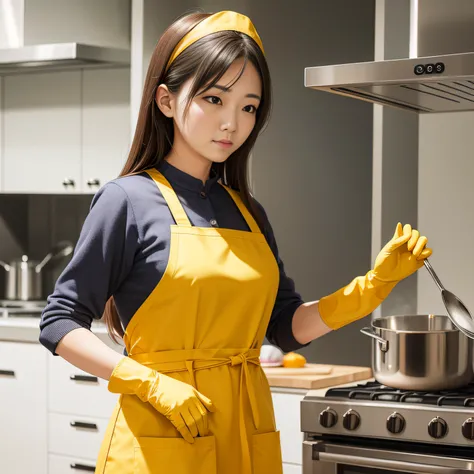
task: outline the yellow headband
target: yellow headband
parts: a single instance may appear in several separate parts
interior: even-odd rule
[[[197,25],[187,34],[182,38],[173,51],[166,67],[166,71],[177,57],[187,48],[200,39],[207,35],[221,31],[237,31],[245,34],[252,38],[258,45],[264,54],[263,44],[254,26],[251,21],[247,16],[231,11],[221,11],[206,18]]]

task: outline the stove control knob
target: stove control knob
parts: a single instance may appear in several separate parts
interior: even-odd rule
[[[360,416],[355,410],[349,409],[343,416],[343,424],[344,428],[351,431],[356,430],[359,426],[361,421]]]
[[[328,407],[320,413],[319,418],[319,423],[325,428],[330,428],[337,424],[338,418],[338,416],[336,412],[332,409]]]
[[[435,417],[429,422],[428,427],[428,431],[429,435],[433,438],[438,439],[445,437],[448,431],[448,426],[445,420],[439,417]]]
[[[397,434],[401,433],[404,430],[405,426],[405,421],[404,417],[400,414],[396,412],[393,412],[387,419],[386,425],[387,429],[390,433]]]
[[[474,440],[474,418],[472,417],[471,417],[464,422],[462,426],[462,433],[465,438],[469,440]]]

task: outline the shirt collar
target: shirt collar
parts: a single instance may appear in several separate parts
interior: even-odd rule
[[[204,192],[208,193],[214,184],[218,181],[219,177],[215,171],[211,168],[210,176],[204,185],[200,179],[194,177],[175,167],[163,159],[156,167],[172,185],[176,185],[191,191],[199,193]]]

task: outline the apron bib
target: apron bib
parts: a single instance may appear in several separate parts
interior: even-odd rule
[[[208,413],[209,436],[195,438],[194,444],[188,444],[170,422],[150,405],[133,395],[121,395],[111,418],[101,448],[95,473],[103,474],[282,474],[282,467],[279,434],[276,430],[271,394],[267,379],[259,363],[259,354],[273,308],[279,284],[279,270],[273,254],[257,224],[236,192],[225,186],[250,228],[250,232],[229,229],[193,227],[167,179],[157,169],[147,170],[165,198],[176,224],[171,226],[170,254],[166,270],[159,283],[135,314],[126,328],[124,341],[129,357],[160,372],[189,384],[211,399],[216,409],[215,413]]]

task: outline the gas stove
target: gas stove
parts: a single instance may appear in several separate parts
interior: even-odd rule
[[[306,396],[301,403],[301,428],[304,433],[303,460],[303,473],[319,474],[334,473],[384,472],[423,473],[431,474],[438,473],[448,474],[474,471],[474,383],[456,391],[420,392],[394,389],[374,382],[345,387],[329,389],[324,396]]]
[[[367,436],[393,440],[413,441],[429,443],[460,445],[474,447],[474,383],[456,391],[418,392],[394,389],[375,382],[346,387],[329,389],[324,397],[306,397],[302,404],[302,429],[306,432],[314,432],[347,436]]]

